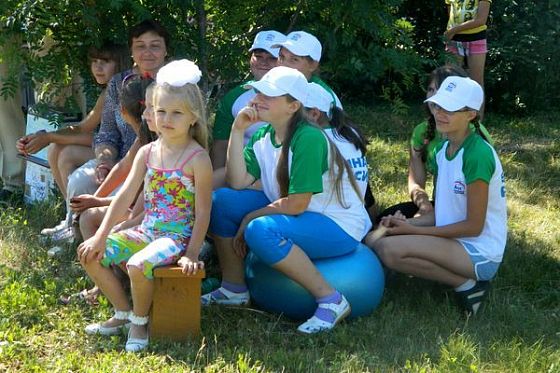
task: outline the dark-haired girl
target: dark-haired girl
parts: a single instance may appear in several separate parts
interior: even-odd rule
[[[477,312],[487,294],[489,282],[495,275],[502,260],[507,236],[507,213],[503,170],[496,152],[486,140],[477,125],[476,119],[483,102],[483,91],[481,86],[470,78],[451,76],[443,81],[436,94],[426,100],[430,105],[435,118],[437,130],[445,136],[446,140],[438,144],[434,150],[433,165],[436,175],[435,210],[415,218],[407,219],[399,213],[382,218],[381,224],[387,229],[388,236],[377,240],[375,231],[366,236],[365,243],[376,251],[385,265],[392,270],[425,279],[437,281],[454,288],[460,307],[470,314]],[[470,128],[470,124],[475,124],[475,133]]]
[[[361,198],[361,192],[344,160],[320,128],[305,121],[302,115],[302,102],[306,99],[308,82],[304,75],[295,69],[280,66],[270,70],[262,79],[249,85],[257,93],[250,106],[241,110],[234,122],[229,142],[226,169],[228,183],[235,189],[222,188],[214,192],[210,231],[214,236],[222,271],[222,283],[220,288],[202,297],[203,304],[247,304],[250,296],[245,283],[243,261],[247,247],[264,262],[300,284],[316,298],[318,305],[315,315],[297,328],[302,333],[315,333],[330,329],[350,313],[350,306],[344,296],[329,285],[313,264],[312,259],[344,255],[356,249],[371,224]],[[243,135],[246,128],[258,120],[269,123],[254,134],[247,146],[243,148]],[[262,183],[262,190],[246,189],[258,180]]]
[[[412,218],[416,215],[423,215],[433,211],[433,204],[430,196],[426,190],[426,185],[428,174],[434,174],[433,164],[434,150],[444,139],[441,134],[437,131],[434,114],[426,104],[426,110],[428,114],[427,120],[417,125],[413,131],[410,142],[410,152],[408,176],[408,192],[411,198],[411,202],[402,203],[389,207],[380,214],[378,218],[388,215],[393,215],[398,211],[408,218]],[[430,75],[429,83],[426,94],[428,99],[435,94],[443,80],[450,76],[468,77],[467,73],[461,68],[455,65],[445,65],[434,70]],[[479,124],[481,131],[492,145],[492,140],[486,128],[481,124]],[[473,122],[469,125],[470,131],[475,131],[475,126]]]

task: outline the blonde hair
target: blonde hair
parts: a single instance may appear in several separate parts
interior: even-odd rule
[[[209,137],[209,133],[205,103],[201,92],[198,86],[194,84],[188,83],[180,87],[172,86],[166,83],[161,84],[157,84],[153,92],[153,102],[156,103],[158,92],[163,91],[169,94],[175,95],[179,99],[183,101],[189,110],[197,119],[195,123],[190,127],[189,132],[192,138],[198,142],[202,147],[208,150]]]

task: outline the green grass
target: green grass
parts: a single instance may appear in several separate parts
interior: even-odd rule
[[[71,247],[60,259],[49,259],[37,239],[37,232],[44,226],[56,224],[61,214],[60,203],[51,202],[26,209],[0,209],[0,371],[66,371],[243,372],[360,372],[364,371],[435,372],[560,372],[560,142],[559,113],[520,119],[489,115],[485,122],[495,140],[506,172],[509,216],[509,239],[503,264],[495,281],[484,311],[475,318],[466,319],[457,311],[450,291],[443,286],[403,276],[390,277],[381,306],[370,316],[341,324],[331,333],[309,337],[295,333],[296,323],[279,316],[246,309],[222,309],[213,307],[202,311],[202,338],[185,344],[153,342],[148,352],[136,355],[123,353],[124,336],[108,338],[86,336],[82,329],[87,323],[107,317],[111,311],[106,301],[93,308],[83,305],[59,306],[57,302],[58,296],[82,290],[89,282],[74,260]],[[406,199],[407,137],[420,116],[398,117],[383,109],[371,110],[354,106],[350,111],[371,137],[369,148],[370,171],[373,188],[382,208]]]

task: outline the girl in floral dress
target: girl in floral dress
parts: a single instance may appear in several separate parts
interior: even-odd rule
[[[123,326],[131,323],[125,350],[135,352],[145,349],[149,342],[147,324],[153,293],[153,268],[178,262],[185,273],[192,274],[203,268],[203,262],[198,260],[199,251],[208,228],[211,205],[211,189],[212,167],[207,151],[208,133],[204,102],[197,84],[201,75],[197,66],[189,60],[173,61],[159,70],[154,95],[154,110],[159,139],[141,148],[136,156],[130,175],[110,207],[99,229],[95,235],[80,245],[78,250],[81,262],[88,274],[99,287],[115,308],[115,315],[105,322],[88,325],[85,333],[109,335],[120,333]],[[144,181],[145,215],[141,224],[137,227],[110,234],[120,212],[131,204],[139,190]],[[131,281],[132,307],[129,302],[123,287],[110,270],[111,265],[125,266]]]

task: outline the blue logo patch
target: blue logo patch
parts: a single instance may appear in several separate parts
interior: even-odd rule
[[[297,33],[295,34],[293,34],[290,39],[294,40],[295,41],[299,40],[301,38],[301,34]]]
[[[464,183],[461,181],[455,181],[453,187],[453,191],[455,194],[459,194],[464,195],[465,193],[466,188]]]
[[[445,89],[447,90],[445,91],[451,92],[456,88],[456,84],[454,82],[450,82]]]

